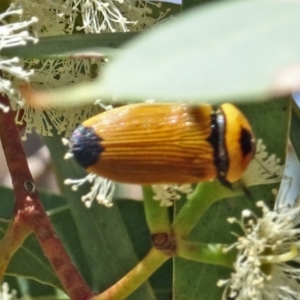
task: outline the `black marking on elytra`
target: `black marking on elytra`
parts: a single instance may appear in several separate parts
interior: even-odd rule
[[[211,144],[213,148],[214,164],[217,169],[217,173],[218,173],[217,177],[222,184],[230,189],[232,187],[231,183],[227,181],[226,177],[228,170],[229,166],[229,162],[228,155],[225,142],[226,124],[226,119],[223,112],[221,110],[217,110],[212,113],[211,118],[211,133],[208,140]]]
[[[70,139],[70,151],[74,156],[76,160],[79,164],[85,168],[91,166],[96,163],[100,154],[105,150],[101,147],[100,143],[102,139],[98,137],[93,128],[85,127],[81,125],[76,128],[72,135]]]
[[[244,157],[246,156],[253,151],[254,145],[253,139],[252,135],[250,131],[244,128],[241,129],[240,140],[241,150]]]

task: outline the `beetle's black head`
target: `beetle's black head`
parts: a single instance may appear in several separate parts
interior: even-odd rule
[[[93,165],[97,162],[99,155],[103,152],[104,148],[100,146],[101,138],[97,136],[97,135],[93,128],[85,127],[81,125],[75,129],[70,139],[70,152],[72,153],[76,160],[82,167],[87,168]]]

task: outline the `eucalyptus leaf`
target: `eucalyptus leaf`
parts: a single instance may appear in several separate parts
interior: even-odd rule
[[[262,0],[252,0],[250,1],[225,1],[202,6],[193,9],[163,25],[143,34],[126,45],[121,54],[110,63],[97,83],[98,92],[95,96],[104,97],[127,101],[137,101],[147,98],[151,98],[161,101],[170,101],[207,102],[255,100],[267,99],[286,94],[300,87],[299,77],[300,55],[300,21],[299,17],[300,3],[296,1]]]
[[[6,11],[10,4],[9,0],[2,0],[0,3],[0,13],[4,13],[2,12]]]
[[[25,294],[28,298],[29,294],[32,298],[40,298],[45,297],[45,298],[49,297],[51,300],[51,298],[54,300],[57,296],[57,290],[54,288],[50,286],[46,286],[34,280],[32,280],[26,279],[22,278],[22,283],[25,284],[26,284],[27,289],[27,293]],[[65,300],[67,297],[66,295]]]
[[[17,56],[21,58],[41,59],[54,58],[88,58],[97,57],[101,54],[107,56],[115,53],[114,49],[119,47],[126,42],[139,34],[136,32],[118,32],[114,33],[88,34],[59,35],[59,36],[40,37],[37,44],[31,43],[25,46],[19,46],[11,48],[7,48],[0,51],[2,56],[12,57]]]
[[[44,254],[38,242],[32,233],[25,242],[12,258],[11,262],[9,264],[6,274],[21,277],[30,278],[34,280],[63,290],[63,288],[47,258]],[[50,214],[56,210],[58,210],[54,217],[50,217],[51,220],[57,232],[67,248],[74,240],[76,243],[76,236],[74,236],[74,226],[72,229],[72,221],[70,218],[66,218],[66,214],[60,214],[66,211],[66,201],[59,196],[43,192],[40,192],[40,198],[44,207]],[[12,218],[14,205],[14,197],[13,190],[5,187],[0,187],[1,201],[1,206],[0,217],[2,220],[0,224],[1,228],[1,235],[3,235],[6,230],[8,220]],[[73,259],[78,262],[83,262],[82,257],[78,257],[73,254]],[[74,252],[79,254],[80,244],[77,239],[76,252]],[[63,220],[64,226],[60,229],[60,224]],[[68,229],[71,230],[66,234],[61,234]]]
[[[25,277],[30,278],[45,284],[50,285],[63,290],[63,288],[53,269],[48,260],[44,255],[42,250],[39,244],[34,235],[30,235],[25,241],[19,250],[15,253],[10,262],[6,271],[6,274],[9,275]],[[3,237],[8,225],[8,221],[1,219],[0,222],[0,233],[1,237]]]
[[[219,0],[183,0],[182,2],[183,6],[183,10],[188,10],[186,9],[194,8],[195,6],[211,2],[215,1],[215,2]]]

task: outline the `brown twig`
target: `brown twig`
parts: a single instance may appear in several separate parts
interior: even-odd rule
[[[92,298],[93,294],[75,267],[56,234],[54,229],[45,212],[40,202],[39,197],[34,184],[33,179],[29,170],[26,158],[22,145],[18,130],[14,121],[14,116],[12,111],[5,113],[0,110],[0,136],[7,163],[12,180],[15,196],[15,203],[14,216],[11,227],[15,228],[21,226],[27,227],[28,231],[24,230],[24,234],[15,238],[19,239],[21,245],[28,232],[33,231],[37,238],[45,254],[51,263],[64,288],[66,293],[74,300],[87,300]],[[5,105],[10,106],[8,98],[0,94],[0,102]],[[11,247],[11,254],[17,249]]]

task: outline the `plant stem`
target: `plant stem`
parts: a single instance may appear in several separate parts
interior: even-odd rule
[[[153,247],[143,260],[138,263],[129,273],[108,289],[102,293],[94,297],[93,300],[120,300],[124,299],[128,296],[135,290],[145,281],[149,278],[151,274],[155,271],[166,261],[171,257],[158,250]]]
[[[145,211],[147,223],[150,230],[151,234],[162,233],[171,234],[171,227],[167,207],[164,207],[160,206],[160,202],[158,201],[153,200],[153,196],[154,196],[151,186],[143,186],[144,204]]]
[[[187,201],[176,216],[173,223],[173,232],[176,237],[181,239],[185,239],[198,221],[203,215],[210,206],[216,201],[223,199],[227,197],[231,197],[242,193],[242,189],[230,190],[229,188],[225,187],[215,180],[214,182],[206,182],[198,184],[194,191]]]

